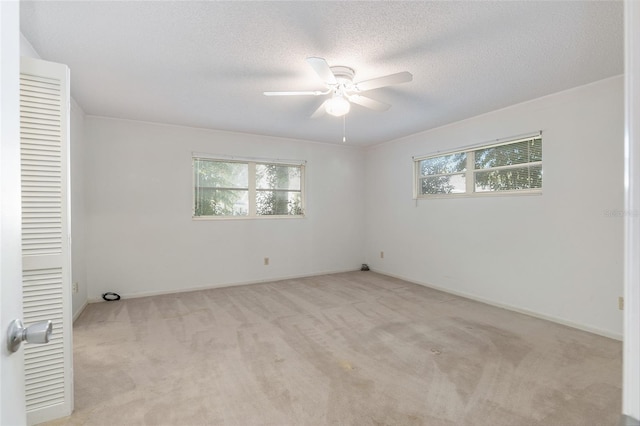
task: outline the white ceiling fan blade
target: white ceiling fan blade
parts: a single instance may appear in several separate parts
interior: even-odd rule
[[[326,84],[333,85],[337,84],[337,81],[334,75],[325,59],[316,57],[310,57],[305,59],[318,75]]]
[[[348,97],[349,101],[353,103],[373,110],[380,111],[385,111],[389,109],[392,105],[379,101],[375,100],[371,98],[360,95],[352,95]]]
[[[316,110],[310,117],[311,119],[317,118],[324,115],[326,112],[326,108],[327,102],[330,100],[325,100]]]
[[[364,81],[355,84],[355,86],[358,91],[366,91],[386,86],[409,82],[412,81],[413,76],[409,71],[405,71],[397,73]]]
[[[266,96],[302,96],[306,95],[317,96],[327,94],[330,92],[328,91],[325,92],[321,91],[277,91],[279,92],[271,91],[266,91],[262,93]]]

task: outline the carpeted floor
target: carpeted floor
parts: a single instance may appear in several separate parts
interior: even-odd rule
[[[355,272],[89,305],[74,326],[75,414],[50,424],[97,425],[407,425],[566,426],[617,425],[621,404],[621,343],[613,340],[455,296],[371,272]]]

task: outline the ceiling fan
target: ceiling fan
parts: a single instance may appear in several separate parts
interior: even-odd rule
[[[310,118],[316,118],[326,113],[338,117],[346,115],[349,111],[352,103],[377,111],[387,111],[392,105],[359,94],[363,92],[383,87],[412,81],[412,74],[405,71],[368,80],[354,83],[355,70],[345,66],[329,66],[325,59],[316,57],[310,57],[305,59],[327,86],[327,90],[307,91],[295,91],[263,92],[267,96],[322,96],[331,94],[331,98],[325,100]]]

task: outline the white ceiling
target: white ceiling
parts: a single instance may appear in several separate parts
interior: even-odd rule
[[[21,31],[43,59],[64,63],[71,68],[72,94],[87,114],[244,132],[341,144],[343,119],[330,116],[313,119],[308,118],[325,99],[310,97],[264,97],[262,91],[324,89],[321,81],[304,59],[312,55],[326,58],[330,65],[343,65],[355,68],[357,81],[406,70],[414,74],[413,82],[367,92],[368,96],[394,105],[388,112],[376,112],[354,105],[346,120],[348,144],[373,145],[622,73],[623,69],[623,5],[621,1],[415,2],[259,2],[125,1],[119,2],[21,1]]]

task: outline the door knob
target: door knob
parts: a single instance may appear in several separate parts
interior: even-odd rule
[[[52,334],[53,324],[51,320],[44,321],[33,324],[25,328],[21,320],[17,319],[10,324],[8,332],[7,345],[10,352],[16,352],[23,341],[30,343],[44,344],[49,342]]]

